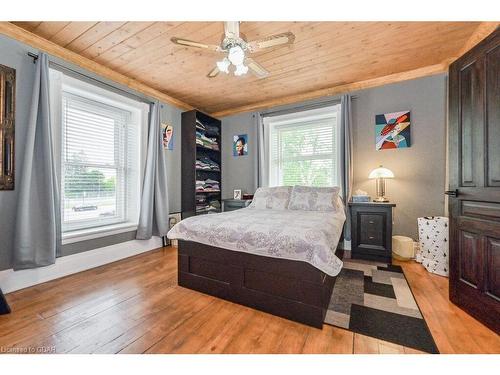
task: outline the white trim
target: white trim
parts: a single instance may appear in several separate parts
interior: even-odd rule
[[[62,234],[62,245],[73,243],[99,238],[132,231],[136,231],[138,227],[136,223],[125,222],[125,223],[114,224],[110,225],[91,228],[66,232]]]
[[[335,104],[330,106],[304,111],[295,112],[279,116],[267,117],[264,118],[266,146],[267,163],[269,186],[279,186],[283,184],[282,161],[283,150],[281,148],[280,132],[283,130],[292,130],[299,129],[304,130],[304,128],[313,129],[317,127],[331,126],[334,152],[329,154],[321,154],[303,155],[295,157],[296,160],[332,160],[333,164],[334,177],[332,176],[332,185],[340,185],[341,178],[340,174],[341,168],[339,167],[340,159],[340,114],[340,104]],[[291,160],[289,156],[286,160]],[[274,150],[277,146],[278,150]]]
[[[144,111],[148,114],[149,110],[149,105],[127,96],[102,87],[92,83],[87,82],[60,72],[62,76],[62,90],[102,103],[122,109],[127,111],[131,111],[131,107],[140,112]]]
[[[346,250],[351,251],[351,241],[345,240],[343,242],[343,249]]]
[[[162,247],[162,241],[160,237],[154,237],[149,240],[133,240],[80,253],[59,258],[56,259],[56,263],[50,266],[33,269],[16,271],[11,269],[0,271],[0,286],[3,292],[7,293],[42,283],[110,263],[132,256],[156,249]]]
[[[62,121],[61,117],[62,111],[62,90],[129,112],[132,116],[131,123],[137,123],[137,135],[139,139],[138,148],[138,165],[132,176],[128,187],[131,192],[126,199],[129,211],[125,222],[115,223],[104,223],[100,226],[73,230],[63,227],[63,244],[67,244],[136,230],[140,211],[140,198],[142,194],[142,183],[144,176],[147,148],[147,140],[149,104],[128,97],[119,93],[65,74],[58,70],[51,68],[51,114],[54,120],[53,135],[55,140],[62,140]],[[58,180],[62,182],[61,165],[62,146],[61,142],[55,142],[55,153],[57,160],[57,170]]]
[[[320,108],[304,111],[300,111],[278,116],[264,117],[264,124],[268,125],[272,123],[275,126],[279,126],[305,122],[315,121],[324,119],[328,119],[335,116],[340,113],[340,104],[332,104],[332,105]]]

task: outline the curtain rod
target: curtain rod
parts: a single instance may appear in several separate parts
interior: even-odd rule
[[[91,81],[95,82],[102,86],[126,96],[135,100],[148,104],[152,104],[154,102],[149,98],[140,96],[107,83],[78,71],[65,66],[50,60],[50,65],[61,71],[65,71]],[[27,55],[32,58],[34,63],[38,60],[38,55],[28,51]]]
[[[27,55],[32,58],[33,58],[33,62],[36,62],[37,58],[38,60],[38,55],[34,54],[35,53],[28,52]]]

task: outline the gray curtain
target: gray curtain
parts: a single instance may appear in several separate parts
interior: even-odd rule
[[[344,202],[345,204],[347,217],[344,232],[344,240],[351,241],[351,226],[348,202],[349,202],[352,196],[353,178],[353,159],[352,154],[353,150],[352,127],[352,119],[351,98],[348,94],[341,96],[341,159],[341,179]]]
[[[269,171],[268,164],[266,159],[267,151],[267,143],[265,131],[263,118],[259,112],[255,116],[255,120],[257,129],[258,141],[258,180],[257,187],[265,187],[269,186]]]
[[[157,102],[150,105],[149,127],[147,153],[141,201],[141,205],[138,229],[136,236],[137,239],[150,239],[153,235],[160,236],[165,236],[169,229],[169,208],[167,186],[167,170],[164,150],[161,137],[160,120],[160,104]]]
[[[17,183],[18,195],[14,243],[13,266],[14,270],[33,268],[53,264],[60,250],[61,242],[61,231],[59,187],[57,179],[50,114],[49,83],[49,63],[47,54],[40,53],[37,60],[30,114],[26,136],[23,140],[24,147],[24,160],[19,171],[19,178]]]

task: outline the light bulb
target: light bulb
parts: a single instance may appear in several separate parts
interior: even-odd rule
[[[227,74],[229,73],[229,67],[231,63],[227,57],[226,57],[222,60],[216,63],[218,70]]]
[[[238,66],[242,64],[245,58],[245,54],[243,50],[240,46],[235,46],[231,48],[230,48],[228,56],[229,60],[233,65]]]
[[[241,65],[237,65],[234,73],[236,77],[237,76],[240,76],[246,74],[248,71],[248,67],[243,64],[239,64]]]

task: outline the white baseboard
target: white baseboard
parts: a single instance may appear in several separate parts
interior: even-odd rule
[[[149,240],[134,240],[108,246],[68,256],[57,258],[55,264],[45,267],[40,268],[16,271],[11,269],[0,271],[0,286],[3,292],[7,293],[52,280],[93,268],[122,259],[162,247],[162,241],[160,237],[154,237]]]
[[[343,243],[343,249],[346,250],[351,250],[351,241],[344,240]]]

